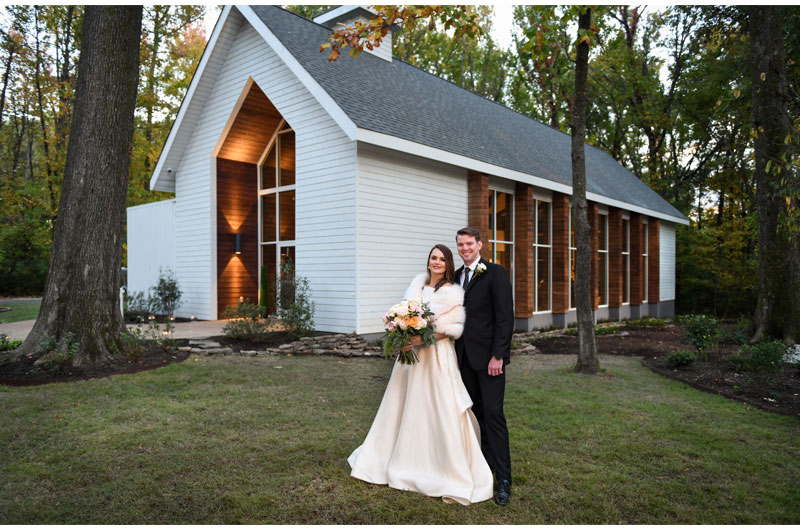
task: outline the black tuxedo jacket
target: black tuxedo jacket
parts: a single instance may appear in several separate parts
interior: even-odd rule
[[[486,266],[485,272],[470,279],[465,291],[464,306],[466,313],[466,321],[462,336],[455,343],[459,364],[464,363],[464,355],[474,370],[485,370],[492,356],[503,358],[505,364],[510,363],[510,349],[514,326],[513,300],[511,283],[504,268],[480,258],[480,262]],[[460,285],[463,266],[456,271],[455,281]]]

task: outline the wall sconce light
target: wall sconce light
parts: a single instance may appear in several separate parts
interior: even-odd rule
[[[235,234],[234,247],[234,253],[238,255],[242,254],[241,253],[241,235],[238,233]]]

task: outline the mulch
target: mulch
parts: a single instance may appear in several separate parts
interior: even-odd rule
[[[165,349],[153,344],[150,349],[136,359],[117,357],[112,361],[102,364],[77,367],[70,366],[62,367],[42,365],[34,365],[35,358],[27,357],[14,361],[10,361],[0,364],[0,384],[11,386],[29,386],[40,385],[58,382],[66,382],[105,377],[122,374],[129,374],[162,367],[174,362],[182,362],[189,356],[188,352],[182,352],[172,348]],[[177,345],[184,345],[179,340]]]
[[[41,365],[34,365],[35,358],[28,357],[0,364],[0,384],[11,386],[31,386],[59,382],[67,382],[132,373],[155,369],[176,362],[182,362],[189,356],[189,352],[178,351],[177,347],[188,345],[189,339],[177,339],[174,348],[166,349],[154,344],[136,360],[120,356],[107,363],[82,367],[64,367]],[[225,347],[229,347],[236,352],[258,348],[276,347],[295,340],[289,333],[281,331],[268,333],[259,343],[229,339],[225,336],[210,337],[209,339],[218,342]],[[329,335],[329,333],[318,332],[314,335]]]
[[[680,349],[694,351],[694,347],[685,340],[685,333],[679,325],[671,324],[661,328],[653,327],[621,327],[619,333],[595,336],[599,354],[642,357],[642,364],[654,372],[666,377],[683,382],[697,389],[749,404],[763,410],[800,418],[800,369],[795,365],[785,364],[782,370],[773,374],[748,374],[736,373],[727,357],[736,353],[741,345],[731,342],[723,342],[707,361],[696,361],[688,366],[676,368],[667,365],[665,359],[670,353]],[[542,354],[556,354],[577,355],[577,336],[559,335],[538,339],[533,342]]]
[[[688,366],[676,368],[667,365],[661,358],[643,358],[642,364],[656,373],[685,383],[697,389],[749,404],[763,410],[796,417],[800,417],[800,369],[785,363],[781,370],[773,374],[738,374],[724,358],[706,361],[697,361]]]

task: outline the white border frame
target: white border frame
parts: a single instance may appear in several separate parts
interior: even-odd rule
[[[599,227],[602,218],[605,223],[605,250],[601,249],[598,230],[598,289],[600,286],[599,270],[600,266],[600,259],[605,255],[605,276],[604,280],[605,288],[606,300],[605,304],[600,304],[598,299],[598,309],[610,307],[609,278],[609,268],[610,262],[609,258],[610,254],[609,241],[609,216],[608,209],[605,209],[605,213],[598,211],[598,229],[601,228]],[[598,290],[598,298],[600,298],[600,293]]]
[[[553,247],[553,207],[552,198],[546,199],[539,195],[534,194],[534,222],[532,238],[533,254],[533,289],[534,315],[552,313],[552,304],[553,284],[552,279]],[[549,251],[548,278],[548,304],[550,309],[546,310],[538,311],[537,281],[538,275],[538,248],[547,248]],[[549,205],[548,214],[548,220],[549,234],[548,239],[550,243],[547,245],[540,245],[537,243],[538,227],[538,206],[540,202],[545,203]]]

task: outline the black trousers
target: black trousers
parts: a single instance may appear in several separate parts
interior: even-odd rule
[[[489,376],[487,369],[476,371],[470,365],[468,359],[464,358],[460,367],[463,382],[473,402],[473,411],[479,423],[481,432],[481,445],[482,451],[498,482],[506,480],[511,484],[511,472],[509,442],[508,432],[503,410],[505,383],[505,366],[503,373],[497,376]]]

